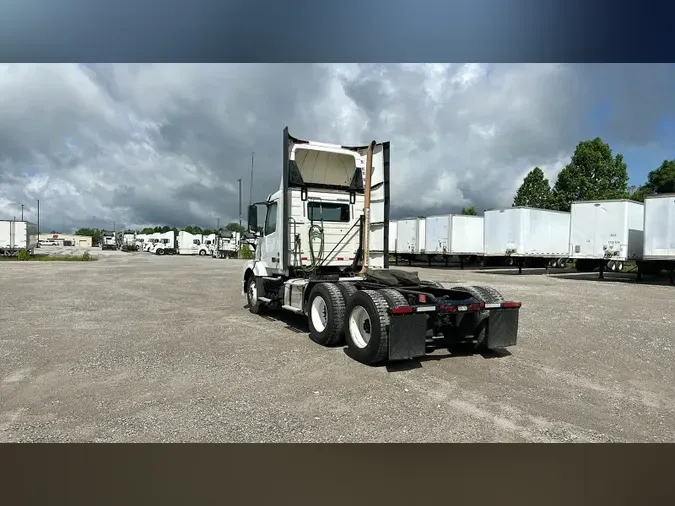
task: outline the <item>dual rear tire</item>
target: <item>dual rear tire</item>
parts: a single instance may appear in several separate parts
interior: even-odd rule
[[[407,304],[406,301],[400,293],[393,289],[373,290],[357,290],[354,285],[346,283],[318,283],[312,290],[307,302],[307,313],[311,340],[323,346],[338,346],[346,343],[349,353],[355,360],[368,365],[377,365],[387,360],[388,351],[389,308]]]

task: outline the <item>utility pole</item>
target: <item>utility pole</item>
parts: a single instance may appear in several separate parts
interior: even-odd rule
[[[240,178],[237,180],[239,184],[239,222],[240,228],[242,225],[242,185],[241,187],[242,179]]]
[[[254,152],[252,152],[251,161],[251,171],[250,175],[249,194],[249,207],[252,203],[252,189],[253,179],[254,159]]]
[[[38,198],[37,203],[37,226],[38,236],[38,240],[39,242],[40,224],[40,202]]]
[[[24,206],[22,203],[21,208],[21,221],[24,221]]]

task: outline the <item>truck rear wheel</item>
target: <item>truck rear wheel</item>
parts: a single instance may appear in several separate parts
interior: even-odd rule
[[[376,365],[386,360],[388,353],[388,343],[389,339],[388,330],[390,321],[388,313],[389,306],[385,297],[376,291],[370,290],[363,290],[357,292],[348,303],[347,310],[347,316],[345,320],[345,336],[350,354],[355,360],[367,365]]]
[[[339,282],[335,284],[342,293],[346,305],[351,298],[358,290],[353,282]]]
[[[406,306],[408,305],[408,301],[406,299],[401,293],[394,289],[390,288],[386,288],[384,289],[379,289],[378,292],[380,294],[385,298],[390,308]]]
[[[164,249],[162,248],[161,248],[156,251],[157,256],[158,255],[164,255],[165,253]]]
[[[501,303],[505,302],[504,297],[495,289],[491,287],[487,286],[478,286],[474,285],[473,287],[482,297],[483,302],[488,303]]]
[[[310,332],[310,338],[315,342],[323,346],[335,346],[343,343],[344,333],[345,303],[344,297],[340,289],[332,283],[318,283],[312,290],[309,297],[307,305],[308,309],[307,313]]]

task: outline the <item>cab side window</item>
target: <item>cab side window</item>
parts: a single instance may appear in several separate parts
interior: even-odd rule
[[[276,231],[277,221],[277,211],[278,203],[274,202],[267,206],[267,211],[264,230],[264,235],[266,236],[272,234]]]

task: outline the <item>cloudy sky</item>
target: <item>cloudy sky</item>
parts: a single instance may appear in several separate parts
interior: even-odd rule
[[[281,164],[281,132],[286,125],[296,137],[345,144],[365,144],[371,139],[392,141],[392,216],[453,212],[471,204],[480,209],[509,205],[523,176],[537,164],[552,178],[567,163],[578,141],[599,135],[627,159],[632,184],[640,184],[662,160],[675,158],[675,65],[458,64],[287,64],[37,65],[0,65],[0,218],[20,217],[22,203],[26,219],[35,220],[36,200],[41,199],[41,228],[64,230],[82,226],[112,227],[158,224],[214,226],[218,217],[222,224],[238,219],[238,177],[243,179],[244,206],[248,201],[251,152],[255,151],[253,199],[259,201],[278,188]]]

